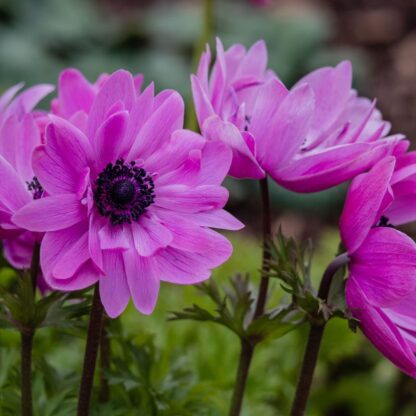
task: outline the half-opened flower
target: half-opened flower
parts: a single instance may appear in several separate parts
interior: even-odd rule
[[[413,240],[403,233],[393,228],[384,215],[394,198],[390,183],[394,170],[396,160],[392,157],[388,157],[376,165],[369,173],[363,174],[354,179],[349,190],[340,223],[342,240],[350,257],[349,272],[346,288],[346,302],[353,316],[359,320],[360,328],[379,351],[403,371],[416,378],[416,330],[416,316],[414,308],[416,297],[416,245]]]
[[[266,70],[267,52],[263,42],[258,42],[246,53],[242,45],[234,45],[224,53],[221,42],[217,40],[217,58],[210,76],[209,71],[210,54],[208,49],[202,56],[197,75],[192,77],[192,87],[196,111],[201,131],[208,140],[221,140],[233,149],[233,163],[230,170],[230,175],[241,178],[263,178],[267,172],[276,182],[287,188],[299,192],[314,192],[335,186],[369,169],[386,155],[403,152],[407,147],[407,142],[402,142],[403,136],[399,135],[387,137],[390,125],[382,120],[381,114],[375,107],[375,103],[361,97],[351,88],[352,72],[350,62],[343,62],[334,68],[326,67],[313,72],[302,79],[289,91],[273,73]]]
[[[182,98],[175,91],[164,91],[154,97],[152,84],[142,94],[138,94],[131,73],[121,70],[111,75],[94,98],[87,120],[85,133],[66,120],[53,115],[46,131],[46,144],[35,149],[33,164],[37,177],[49,195],[22,208],[14,217],[15,222],[32,230],[46,232],[41,248],[41,262],[45,277],[50,286],[59,290],[75,290],[85,288],[99,281],[100,296],[107,313],[112,317],[118,316],[125,308],[131,296],[137,309],[146,314],[151,313],[155,306],[161,281],[182,284],[193,284],[208,278],[212,269],[226,261],[231,254],[232,248],[228,240],[209,228],[238,229],[243,225],[223,209],[229,193],[220,185],[228,171],[231,160],[231,151],[223,143],[207,143],[200,135],[182,129],[184,109]]]
[[[0,237],[3,243],[5,257],[10,264],[19,269],[29,268],[35,243],[41,239],[41,234],[29,232],[25,227],[17,226],[11,219],[14,213],[28,203],[42,196],[43,190],[36,178],[32,168],[32,153],[34,148],[40,144],[41,133],[37,124],[37,116],[33,111],[38,102],[52,91],[53,87],[49,85],[40,85],[32,87],[16,95],[23,85],[16,85],[5,92],[0,98]]]
[[[304,104],[292,100],[292,106],[285,105],[290,93],[272,118],[272,126],[259,141],[263,145],[260,156],[264,167],[273,178],[284,187],[299,192],[312,192],[322,190],[344,182],[369,169],[386,155],[403,153],[408,148],[408,142],[404,141],[402,134],[386,137],[390,129],[390,124],[382,119],[381,113],[375,108],[375,102],[358,96],[356,91],[351,88],[352,78],[352,70],[350,62],[344,61],[334,68],[330,67],[321,68],[302,78],[294,87],[293,91],[307,85],[312,90],[314,98],[314,108],[303,121],[303,129],[295,128],[299,110]]]

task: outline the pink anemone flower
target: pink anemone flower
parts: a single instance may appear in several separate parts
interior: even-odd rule
[[[0,232],[0,237],[3,243],[4,254],[7,261],[14,267],[18,269],[28,269],[30,265],[35,243],[41,240],[42,234],[30,232],[24,227],[17,226],[11,219],[15,212],[34,199],[40,198],[43,192],[32,169],[32,153],[34,148],[41,143],[40,139],[41,135],[37,122],[37,115],[34,111],[35,106],[54,89],[52,85],[39,85],[32,87],[17,95],[23,85],[16,85],[5,92],[0,98]]]
[[[34,150],[33,163],[36,174],[48,195],[27,205],[13,216],[15,223],[37,232],[46,232],[41,247],[41,264],[48,284],[54,289],[67,291],[83,289],[99,281],[100,298],[110,318],[120,315],[126,307],[131,296],[137,309],[145,314],[150,314],[155,306],[161,281],[179,284],[193,284],[208,279],[212,269],[227,261],[233,249],[227,238],[209,228],[240,229],[243,225],[223,209],[228,199],[228,191],[220,185],[228,171],[231,160],[231,152],[223,143],[208,143],[200,135],[182,129],[184,112],[183,100],[175,91],[164,91],[155,96],[152,84],[141,95],[137,91],[132,75],[120,69],[108,78],[93,100],[84,132],[68,121],[54,115],[46,129],[46,143]]]
[[[375,107],[375,103],[361,97],[351,88],[352,76],[351,63],[343,62],[334,68],[330,67],[318,69],[302,79],[289,91],[273,73],[267,70],[267,52],[264,42],[258,42],[246,53],[242,45],[234,45],[225,52],[218,39],[216,61],[209,77],[210,53],[208,49],[202,56],[196,76],[192,75],[192,88],[197,116],[201,130],[206,139],[225,142],[233,151],[233,162],[229,174],[238,178],[263,178],[267,173],[277,182],[288,189],[298,192],[315,192],[335,186],[369,169],[386,155],[403,153],[409,144],[403,140],[403,135],[387,136],[390,125],[383,120],[380,113]]]
[[[414,306],[416,283],[416,245],[413,240],[403,233],[393,228],[385,214],[395,198],[390,183],[394,175],[395,157],[388,157],[375,165],[371,171],[354,178],[348,193],[340,222],[341,237],[350,258],[348,278],[346,288],[346,302],[353,316],[359,320],[359,325],[365,335],[381,353],[405,373],[416,378],[416,317]]]

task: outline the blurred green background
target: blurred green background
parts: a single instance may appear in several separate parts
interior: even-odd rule
[[[111,72],[121,67],[144,74],[146,83],[154,80],[158,89],[174,88],[180,91],[188,103],[190,98],[189,74],[193,71],[195,49],[198,45],[202,29],[202,1],[98,0],[0,0],[0,90],[23,80],[28,85],[41,82],[56,82],[59,72],[67,66],[78,67],[92,81],[102,72]],[[416,101],[416,30],[416,2],[409,0],[320,0],[271,0],[268,7],[255,7],[247,0],[216,0],[214,14],[214,34],[220,36],[226,47],[238,41],[248,46],[261,37],[268,43],[270,66],[289,85],[309,70],[350,58],[354,63],[355,85],[363,94],[379,98],[378,104],[387,118],[393,121],[393,129],[412,135],[415,130],[414,105]],[[113,403],[107,407],[94,409],[96,415],[226,415],[237,364],[239,344],[235,336],[219,326],[189,322],[167,322],[168,311],[183,309],[195,302],[210,305],[193,287],[176,287],[164,285],[156,311],[151,317],[140,316],[131,306],[121,319],[122,327],[115,322],[110,325],[116,358],[123,358],[123,349],[116,341],[122,334],[131,344],[130,366],[124,369],[122,361],[113,363],[112,388]],[[350,332],[345,321],[333,319],[327,329],[316,374],[308,415],[347,416],[416,415],[416,387],[413,381],[401,375],[369,345],[361,335]],[[37,333],[35,352],[35,409],[38,416],[73,415],[84,342],[79,331],[59,331],[42,330]],[[280,339],[261,344],[256,353],[248,385],[243,415],[287,415],[304,346],[306,332],[305,327]],[[338,243],[337,218],[342,208],[345,186],[314,195],[297,195],[272,186],[274,226],[282,225],[285,233],[300,239],[311,236],[317,249],[313,274],[317,281],[325,265],[336,252]],[[248,224],[246,230],[230,236],[235,246],[235,254],[229,262],[214,273],[214,278],[220,285],[237,272],[250,273],[255,284],[258,280],[260,262],[259,217],[257,184],[230,180],[226,183],[231,192],[230,210]],[[18,407],[18,364],[19,338],[15,332],[0,329],[0,415],[15,415]],[[281,292],[276,282],[271,304],[278,302]],[[11,271],[2,268],[0,279],[4,282],[11,278]]]

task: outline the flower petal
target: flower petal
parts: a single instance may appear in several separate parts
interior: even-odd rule
[[[32,201],[16,212],[12,219],[18,226],[29,230],[41,232],[61,230],[70,227],[83,220],[87,217],[87,207],[81,204],[77,196],[72,194],[51,196]]]
[[[380,208],[387,192],[390,179],[394,169],[395,161],[394,157],[388,157],[376,165],[369,173],[363,174],[355,178],[351,185],[347,195],[340,221],[340,231],[342,240],[349,253],[353,253],[363,242],[372,227],[378,220],[380,216]]]
[[[416,360],[412,351],[396,327],[383,310],[371,306],[360,286],[352,275],[347,281],[346,292],[346,296],[347,304],[351,311],[354,317],[360,321],[359,325],[365,335],[382,354],[404,372],[416,378]]]
[[[128,304],[130,296],[129,287],[128,287],[123,258],[121,253],[106,251],[103,254],[103,259],[105,275],[100,277],[99,284],[100,297],[107,314],[112,318],[116,318],[118,316],[124,311]]]
[[[129,289],[135,306],[140,312],[147,315],[152,313],[155,307],[157,301],[160,285],[158,265],[153,257],[141,257],[133,250],[129,250],[123,253],[123,256]]]
[[[373,306],[386,307],[391,306],[412,293],[416,288],[416,245],[411,238],[400,232],[388,227],[377,227],[370,230],[367,237],[359,248],[355,251],[351,257],[350,270],[352,275],[354,275],[357,282],[365,293],[369,301]]]

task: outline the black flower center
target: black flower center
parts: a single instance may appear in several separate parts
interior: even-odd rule
[[[98,210],[101,215],[110,219],[112,224],[122,224],[137,221],[140,217],[153,202],[155,197],[154,192],[154,184],[150,175],[142,168],[136,166],[135,162],[126,163],[123,159],[118,159],[115,164],[109,163],[99,175],[95,182],[94,195],[94,200]]]
[[[31,182],[27,182],[28,190],[32,193],[34,201],[35,200],[39,199],[43,196],[44,190],[36,176],[34,176]]]
[[[379,221],[376,225],[375,227],[389,227],[394,228],[394,226],[393,225],[389,223],[389,218],[385,216],[382,216]]]

